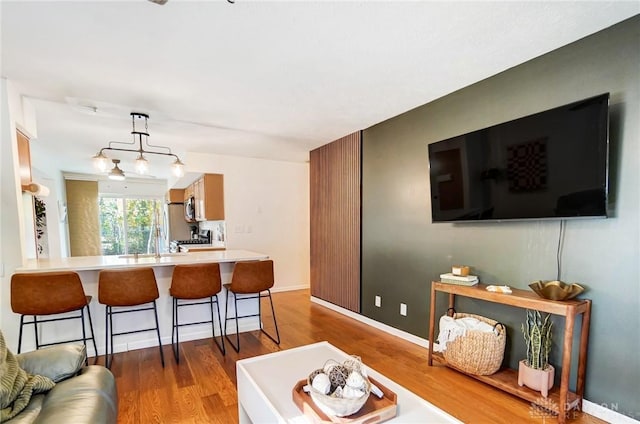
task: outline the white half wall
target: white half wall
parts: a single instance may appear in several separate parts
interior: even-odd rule
[[[310,248],[309,243],[309,186],[308,163],[291,162],[208,154],[188,153],[184,160],[187,165],[189,173],[218,173],[224,175],[224,191],[226,234],[226,248],[231,249],[245,249],[267,254],[274,260],[275,276],[275,290],[309,287]]]

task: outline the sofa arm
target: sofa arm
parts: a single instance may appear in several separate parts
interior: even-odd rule
[[[117,422],[118,403],[116,385],[113,374],[106,368],[98,365],[91,365],[81,369],[77,376],[58,383],[46,396],[39,415],[34,423],[49,424],[79,424],[83,423],[98,424],[112,424]]]
[[[76,374],[82,367],[86,360],[86,346],[79,344],[63,344],[48,347],[37,350],[16,355],[20,367],[31,374],[42,375],[48,377],[57,383]]]

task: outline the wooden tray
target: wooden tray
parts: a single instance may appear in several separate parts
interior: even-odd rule
[[[296,405],[304,414],[312,419],[316,424],[329,424],[333,423],[344,424],[370,424],[382,422],[390,419],[396,416],[397,412],[397,394],[369,376],[370,382],[378,387],[384,394],[383,398],[378,398],[375,394],[371,394],[361,409],[356,413],[346,417],[328,416],[319,409],[309,394],[304,392],[303,388],[307,383],[306,379],[298,382],[294,387],[292,393],[293,400]]]

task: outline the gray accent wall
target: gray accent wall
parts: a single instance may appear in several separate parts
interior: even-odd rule
[[[582,297],[593,300],[585,399],[640,420],[640,236],[639,179],[640,151],[640,17],[636,16],[617,25],[369,128],[363,132],[362,241],[362,312],[365,316],[427,339],[431,280],[436,280],[454,264],[466,264],[487,284],[503,284],[526,289],[531,281],[556,279],[557,269],[556,255],[560,229],[560,220],[487,223],[431,224],[427,144],[602,93],[610,91],[610,219],[566,220],[561,263],[561,280],[568,282],[577,282],[589,288]],[[505,322],[509,330],[505,364],[517,369],[517,361],[525,356],[520,329],[525,310],[473,300],[458,300],[458,312],[478,313]],[[563,320],[557,317],[552,364],[560,366]],[[440,295],[435,315],[440,316],[446,311],[446,295]],[[407,305],[407,317],[400,316],[400,302]],[[381,307],[374,306],[375,295],[382,298]],[[575,381],[575,368],[572,373],[572,389]],[[576,364],[578,345],[574,349]]]

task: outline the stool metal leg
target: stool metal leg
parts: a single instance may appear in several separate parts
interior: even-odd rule
[[[112,331],[111,308],[110,306],[105,306],[105,367],[110,369],[111,363],[111,356],[110,345],[109,341],[111,340],[111,348],[112,346],[113,339],[111,335]]]
[[[86,306],[87,310],[87,314],[88,316],[91,333],[91,341],[92,339],[95,354],[94,363],[95,365],[97,362],[98,354],[97,347],[95,339],[95,335],[92,322],[92,318],[90,310],[88,303]],[[84,318],[82,318],[83,320],[83,325],[84,323]]]
[[[229,294],[230,290],[227,290],[225,304],[226,302],[225,313],[225,321],[224,336],[232,346],[236,352],[239,352],[240,346],[239,333],[238,318],[237,303],[237,299],[236,294],[232,292],[234,303],[234,317],[228,318],[229,303],[228,302]],[[234,344],[228,336],[227,331],[227,323],[229,319],[235,319],[236,327],[236,344]]]
[[[164,369],[165,364],[163,351],[160,334],[159,328],[159,324],[156,305],[155,299],[153,302],[153,308],[156,325],[156,330],[158,338],[159,347],[160,351],[162,366]]]
[[[35,338],[36,350],[39,349],[39,342],[38,329],[37,316],[35,315],[34,314],[33,319]]]
[[[80,309],[80,315],[82,330],[82,341],[85,349],[85,353],[87,352],[87,348],[86,341],[87,340],[84,316],[84,307]],[[85,357],[85,365],[88,365],[88,354],[86,354]]]
[[[20,318],[19,338],[18,343],[18,349],[17,353],[20,354],[21,352],[21,347],[23,331],[24,321],[24,315],[21,315]]]
[[[211,315],[212,331],[212,337],[214,341],[224,356],[226,353],[224,342],[224,338],[222,330],[221,318],[220,314],[218,297],[217,298],[217,294],[210,297],[209,299]],[[213,306],[214,301],[213,299],[215,295],[216,309],[217,313],[220,332],[220,338],[221,342],[220,343],[216,340],[214,323]]]
[[[179,364],[179,330],[178,307],[178,300],[174,297],[172,300],[172,349],[177,363]],[[174,340],[174,335],[175,337],[175,343]]]
[[[279,345],[280,343],[280,339],[278,327],[277,325],[275,312],[272,297],[270,291],[271,290],[267,290],[272,312],[276,333],[276,338],[273,337],[264,330],[262,323],[262,319],[260,316],[260,321],[261,331],[265,334],[273,341],[277,344]],[[259,297],[259,301],[260,303],[260,299]]]

